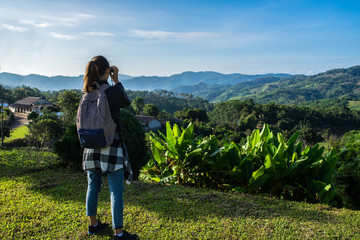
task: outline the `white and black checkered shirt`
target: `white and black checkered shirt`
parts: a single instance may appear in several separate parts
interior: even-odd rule
[[[101,169],[103,173],[110,173],[120,169],[124,168],[124,173],[125,179],[127,184],[130,185],[131,181],[132,181],[133,175],[129,160],[127,156],[126,148],[124,144],[120,140],[120,135],[116,131],[114,140],[112,145],[104,148],[98,149],[92,149],[84,148],[83,159],[83,169],[86,170],[97,169]]]

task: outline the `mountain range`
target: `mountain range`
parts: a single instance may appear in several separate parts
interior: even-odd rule
[[[203,72],[194,72],[188,71],[178,74],[172,75],[168,77],[160,77],[154,76],[150,77],[146,76],[136,77],[122,81],[125,88],[133,90],[146,90],[150,91],[155,90],[172,90],[177,87],[184,86],[192,85],[202,83],[210,84],[227,85],[233,85],[242,82],[250,81],[265,77],[273,76],[281,78],[292,76],[288,74],[271,74],[249,75],[241,74],[237,73],[229,74],[223,74],[216,72],[207,71]]]
[[[185,93],[193,96],[197,96],[212,102],[221,102],[233,99],[252,99],[260,103],[264,103],[272,101],[281,104],[297,104],[308,101],[315,101],[325,99],[335,99],[339,98],[349,100],[360,100],[360,66],[355,66],[348,68],[340,68],[309,76],[304,75],[276,74],[268,74],[248,75],[236,73],[232,74],[223,74],[216,72],[185,72],[167,77],[152,76],[146,76],[134,77],[126,75],[118,75],[126,90],[133,90],[148,91],[159,90],[164,90],[172,92],[176,94]],[[34,87],[44,90],[78,89],[82,88],[82,80],[83,76],[71,77],[62,76],[48,77],[34,74],[25,76],[8,73],[0,73],[0,84],[4,86],[12,87],[24,85]]]
[[[292,75],[286,74],[271,74],[249,75],[235,73],[233,74],[223,74],[215,72],[192,72],[188,71],[180,74],[176,74],[168,77],[150,76],[144,76],[134,77],[127,75],[120,74],[119,77],[126,89],[135,90],[144,90],[148,91],[159,90],[172,90],[179,87],[202,83],[213,85],[213,84],[222,85],[234,85],[238,83],[245,82],[268,77],[276,77],[279,79],[287,77]],[[4,73],[0,73],[0,84],[4,86],[13,87],[25,85],[37,88],[44,91],[51,90],[74,89],[78,89],[82,88],[82,83],[83,75],[70,77],[68,76],[58,76],[50,77],[32,74],[23,76],[17,74],[2,72]]]
[[[77,76],[55,76],[51,77],[40,75],[33,74],[27,75],[20,75],[6,72],[2,72],[0,75],[0,84],[7,87],[12,87],[10,88],[21,86],[23,85],[33,87],[43,91],[52,90],[56,91],[64,89],[81,89],[83,84],[83,75]],[[119,79],[122,81],[132,78],[131,76],[119,74]]]

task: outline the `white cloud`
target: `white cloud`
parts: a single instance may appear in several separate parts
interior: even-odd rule
[[[2,23],[1,28],[14,32],[26,32],[30,30],[27,28],[15,26],[7,24],[3,24]]]
[[[29,25],[40,28],[45,28],[51,26],[52,24],[46,22],[40,23],[38,23],[32,20],[28,20],[24,19],[23,20],[19,20],[20,23],[22,24]]]
[[[218,34],[207,32],[179,32],[159,31],[154,31],[136,30],[132,30],[129,36],[134,37],[149,39],[166,39],[170,38],[185,39],[194,39],[212,37],[216,37],[220,35]]]
[[[64,40],[73,40],[77,38],[76,36],[67,35],[54,32],[51,32],[50,35],[51,37]]]
[[[94,18],[95,18],[95,15],[79,13],[74,13],[67,17],[48,16],[44,17],[45,18],[49,20],[54,21],[56,25],[61,25],[68,26],[70,27],[77,26],[82,22],[89,19]]]
[[[115,34],[106,32],[85,32],[84,35],[91,36],[115,36]]]

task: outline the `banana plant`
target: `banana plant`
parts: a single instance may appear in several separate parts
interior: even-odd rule
[[[334,199],[336,192],[333,184],[334,170],[338,157],[337,153],[333,151],[324,156],[324,148],[316,145],[312,148],[308,146],[303,147],[303,143],[296,141],[299,135],[297,132],[286,141],[280,132],[274,136],[266,123],[261,130],[255,129],[247,139],[247,143],[241,146],[233,142],[229,143],[225,142],[221,147],[217,138],[213,136],[194,138],[193,125],[189,124],[186,129],[180,128],[175,124],[172,129],[169,121],[166,125],[166,135],[151,133],[150,138],[153,158],[148,164],[145,169],[152,180],[159,182],[168,182],[180,184],[189,184],[204,187],[216,187],[244,192],[264,192],[271,193],[277,196],[282,196],[296,200],[302,200],[306,199],[328,203]]]
[[[157,135],[153,132],[150,133],[150,138],[151,148],[153,155],[153,159],[150,161],[145,169],[148,173],[151,179],[158,182],[171,182],[180,184],[187,181],[189,173],[186,167],[188,163],[188,156],[194,155],[196,153],[200,151],[195,148],[195,141],[193,131],[193,126],[190,122],[186,129],[180,129],[176,123],[172,129],[169,121],[166,124],[166,136],[159,131]]]
[[[287,142],[279,132],[276,138],[269,133],[268,125],[264,125],[262,132],[263,138],[256,129],[248,140],[244,147],[263,156],[264,160],[262,166],[254,170],[249,181],[248,189],[251,191],[271,192],[272,194],[279,195],[288,194],[289,190],[297,192],[297,197],[302,198],[307,198],[313,201],[321,201],[327,203],[334,198],[336,192],[332,183],[334,170],[338,156],[335,151],[331,151],[328,155],[323,156],[324,148],[317,145],[311,148],[307,145],[302,151],[302,142],[296,142],[299,133],[295,133]],[[302,189],[302,194],[298,194]]]
[[[150,131],[150,139],[151,147],[153,158],[148,164],[146,169],[151,179],[158,182],[162,181],[163,182],[173,182],[180,181],[180,173],[179,168],[181,168],[182,163],[182,159],[185,155],[184,148],[185,144],[191,144],[193,135],[193,125],[191,124],[184,130],[181,132],[180,128],[175,123],[173,129],[171,127],[170,122],[166,122],[166,136],[159,131],[159,135],[158,135]]]

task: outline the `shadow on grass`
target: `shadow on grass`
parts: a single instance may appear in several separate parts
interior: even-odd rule
[[[260,218],[264,219],[279,218],[295,218],[302,221],[314,221],[331,222],[336,221],[336,216],[329,211],[334,210],[326,205],[310,204],[306,204],[298,202],[292,202],[261,196],[227,192],[221,192],[213,190],[187,187],[183,186],[164,185],[142,182],[133,182],[131,187],[126,192],[125,200],[127,204],[140,206],[172,219],[187,219],[196,220],[204,216],[213,216],[221,218]]]
[[[139,181],[135,181],[129,186],[125,186],[124,198],[125,206],[139,207],[158,214],[161,218],[178,221],[203,219],[209,216],[220,218],[242,218],[259,219],[290,218],[299,221],[315,221],[325,223],[339,222],[339,218],[335,212],[336,210],[325,205],[309,204],[280,200],[268,197],[235,193],[221,192],[207,189],[173,185],[165,185]],[[17,171],[16,178],[21,181],[25,181],[30,183],[30,190],[46,195],[51,196],[54,200],[63,202],[68,201],[85,202],[87,183],[86,174],[83,172],[77,172],[60,169],[35,169],[32,171],[23,171],[21,177]],[[109,193],[107,179],[103,178],[103,187],[98,201],[109,205],[109,213],[110,207]]]

